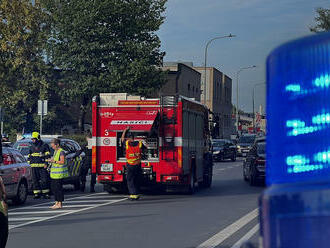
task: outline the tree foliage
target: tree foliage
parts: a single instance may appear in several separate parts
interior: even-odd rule
[[[156,33],[164,19],[163,13],[166,0],[43,0],[45,7],[52,17],[52,37],[48,47],[49,58],[61,71],[63,87],[60,93],[65,101],[70,103],[78,101],[81,107],[81,127],[83,123],[86,108],[92,97],[101,92],[123,92],[147,95],[163,84],[165,80],[164,73],[158,69],[162,62],[164,54],[160,50],[160,41]]]
[[[49,35],[49,17],[43,10],[39,1],[33,3],[29,0],[2,0],[0,3],[0,79],[1,83],[0,98],[0,106],[6,107],[7,117],[7,121],[17,130],[21,129],[26,119],[33,119],[31,115],[35,112],[38,98],[47,99],[50,83],[50,68],[45,61],[45,45]]]
[[[316,24],[312,27],[309,29],[313,32],[319,32],[330,31],[330,9],[322,8],[318,8],[316,9],[317,15],[317,17],[315,17]]]

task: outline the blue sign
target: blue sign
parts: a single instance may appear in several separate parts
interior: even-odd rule
[[[288,43],[274,50],[267,59],[267,165],[266,180],[268,185],[296,182],[321,181],[330,181],[330,33],[325,33],[321,35],[316,35]]]

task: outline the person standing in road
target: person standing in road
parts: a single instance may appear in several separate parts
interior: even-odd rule
[[[0,248],[4,248],[6,245],[8,237],[8,216],[6,200],[6,193],[4,184],[0,175]]]
[[[142,150],[145,146],[142,141],[135,141],[134,138],[134,134],[131,132],[129,132],[128,137],[128,139],[125,139],[127,133],[130,129],[128,126],[124,131],[121,137],[121,141],[126,151],[126,158],[127,162],[126,166],[127,172],[126,176],[127,178],[127,184],[130,196],[129,195],[130,200],[138,200],[140,197],[138,193],[139,187],[139,180],[141,176],[141,168]]]
[[[81,186],[81,191],[83,192],[85,191],[86,183],[86,178],[89,170],[91,170],[92,160],[92,151],[91,142],[90,142],[92,138],[91,134],[88,134],[86,137],[87,145],[81,150],[77,152],[76,156],[79,156],[83,151],[85,154],[84,161],[82,166],[80,174]],[[91,173],[90,190],[91,193],[95,193],[96,175],[95,173]]]
[[[54,154],[52,159],[46,160],[51,163],[50,173],[52,190],[54,194],[55,198],[55,204],[50,208],[55,209],[60,209],[64,206],[62,204],[64,200],[63,185],[63,179],[68,177],[69,176],[67,164],[66,163],[65,154],[64,150],[60,147],[60,140],[58,139],[53,139],[51,142],[51,146],[54,150]]]
[[[50,153],[50,149],[48,145],[42,141],[39,132],[32,132],[32,140],[33,144],[30,147],[28,158],[28,161],[32,168],[33,190],[34,195],[34,199],[37,199],[41,197],[41,195],[46,199],[50,199],[49,178],[47,168],[46,159],[51,157]]]

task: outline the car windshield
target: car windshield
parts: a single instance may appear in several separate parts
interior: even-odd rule
[[[15,143],[14,146],[14,148],[20,151],[22,155],[26,156],[27,155],[29,154],[29,148],[31,144],[29,143]]]
[[[241,136],[239,139],[238,143],[249,143],[249,144],[254,142],[255,138],[255,136]]]
[[[260,154],[265,154],[266,152],[266,143],[259,143],[257,146],[257,153]]]
[[[225,141],[223,140],[218,140],[220,141],[216,141],[212,142],[212,145],[215,147],[223,147],[225,145]]]

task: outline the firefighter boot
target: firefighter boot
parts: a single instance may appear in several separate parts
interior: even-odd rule
[[[34,194],[33,199],[39,199],[41,197],[40,194]]]
[[[50,199],[51,198],[49,194],[47,193],[45,194],[43,194],[43,199]]]
[[[81,192],[84,192],[85,190],[86,185],[85,182],[82,182],[80,189]]]

